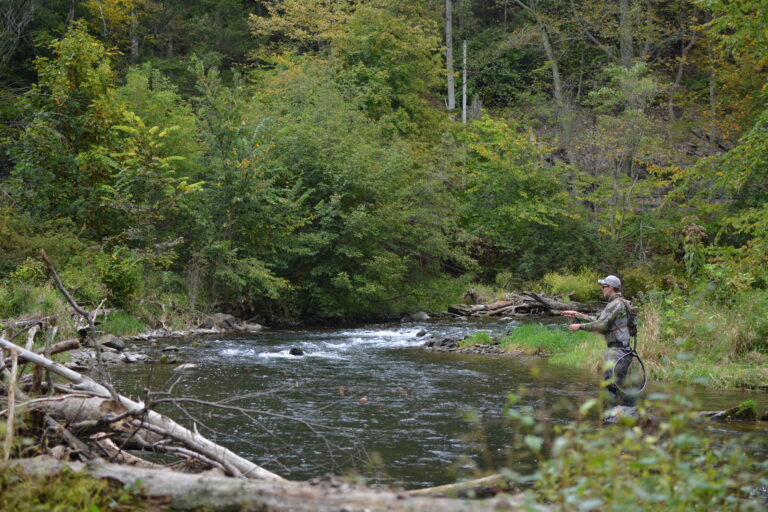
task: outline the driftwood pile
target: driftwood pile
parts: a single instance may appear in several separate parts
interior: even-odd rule
[[[460,316],[517,317],[523,317],[539,315],[558,315],[560,311],[573,310],[585,313],[593,313],[601,307],[573,301],[566,301],[569,295],[559,295],[539,294],[527,291],[519,293],[507,293],[503,299],[488,303],[462,304],[455,304],[449,307],[449,313]],[[481,298],[470,291],[464,296],[474,302]]]

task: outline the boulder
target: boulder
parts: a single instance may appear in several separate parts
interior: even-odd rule
[[[421,311],[415,313],[411,316],[413,320],[414,321],[421,322],[426,321],[430,319],[430,316],[425,312]]]
[[[123,361],[121,356],[115,352],[102,352],[101,358],[104,363],[111,364],[115,364]]]
[[[263,329],[262,325],[261,325],[257,323],[245,323],[244,326],[244,330],[247,332],[251,332],[253,333],[262,331]]]
[[[428,333],[425,329],[421,329],[416,333],[416,337],[422,337],[428,334]]]
[[[295,356],[302,356],[305,354],[303,350],[300,348],[296,347],[292,347],[289,351],[289,354]]]
[[[126,343],[119,338],[111,334],[105,334],[97,339],[97,342],[100,346],[112,348],[118,351],[123,351],[126,347]]]

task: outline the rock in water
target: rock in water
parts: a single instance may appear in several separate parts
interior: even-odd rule
[[[616,424],[620,423],[622,419],[630,419],[636,422],[640,420],[640,415],[637,407],[623,406],[616,406],[604,412],[604,422],[607,424]]]
[[[426,312],[420,311],[421,312],[414,313],[412,316],[413,321],[421,322],[422,321],[426,321],[430,319],[430,317]]]
[[[198,365],[193,363],[187,363],[181,365],[174,368],[173,371],[176,372],[184,371],[193,369],[198,368]]]
[[[125,350],[126,346],[125,342],[115,336],[111,334],[107,334],[98,338],[97,343],[102,346],[112,348],[118,351],[121,351]]]
[[[304,351],[301,349],[297,347],[293,347],[289,350],[289,354],[295,356],[302,356],[304,355]]]

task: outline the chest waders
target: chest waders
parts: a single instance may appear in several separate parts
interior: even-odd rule
[[[629,351],[617,358],[612,369],[612,375],[615,375],[620,362],[628,357],[627,366],[627,378],[623,379],[625,382],[628,381],[640,383],[642,378],[642,383],[638,389],[633,388],[629,389],[622,388],[618,379],[614,379],[614,386],[621,392],[625,394],[632,393],[638,395],[644,390],[647,384],[647,376],[646,369],[643,362],[636,349],[637,343],[637,337],[632,335]],[[634,378],[630,377],[630,369],[636,360],[639,366],[639,372]],[[626,311],[628,324],[626,328],[629,329],[629,323],[630,313],[628,305],[624,302],[625,311]]]

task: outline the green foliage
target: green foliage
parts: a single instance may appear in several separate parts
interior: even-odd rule
[[[515,433],[512,443],[517,450],[530,453],[540,461],[535,475],[524,477],[509,469],[503,472],[517,481],[533,482],[534,489],[528,493],[538,502],[546,502],[561,510],[664,511],[687,511],[703,507],[714,510],[755,511],[764,508],[759,490],[768,476],[768,465],[750,449],[751,443],[743,438],[714,439],[706,431],[706,419],[697,418],[694,404],[686,397],[676,392],[660,396],[640,409],[644,416],[649,408],[660,418],[658,425],[639,425],[636,421],[626,418],[618,425],[595,428],[594,423],[583,418],[595,410],[597,401],[591,400],[581,405],[574,421],[550,425],[534,418],[542,412],[534,412],[520,405],[518,396],[511,395],[507,415]]]
[[[50,284],[36,284],[20,282],[5,281],[0,284],[0,318],[10,318],[29,317],[37,315],[46,316],[66,316],[68,312],[67,304],[56,290]]]
[[[566,167],[559,165],[546,165],[542,158],[545,148],[514,123],[486,117],[470,125],[465,135],[467,151],[465,169],[466,187],[463,191],[461,214],[463,224],[468,231],[477,237],[476,247],[480,260],[488,265],[497,265],[499,270],[510,260],[515,262],[512,273],[523,279],[538,277],[547,271],[592,263],[592,259],[600,256],[603,250],[598,248],[596,233],[589,233],[589,228],[584,228],[579,206],[568,193],[564,185]]]
[[[54,58],[40,58],[35,62],[41,79],[25,96],[30,109],[25,126],[10,151],[15,163],[13,171],[18,196],[24,200],[26,208],[40,218],[64,216],[74,219],[76,223],[84,223],[98,233],[103,221],[99,214],[97,195],[100,184],[107,182],[111,172],[104,159],[107,147],[116,143],[110,128],[118,118],[121,107],[112,94],[113,75],[110,64],[110,53],[94,38],[88,34],[82,24],[74,23],[64,38],[51,44]]]
[[[53,261],[65,264],[78,254],[85,249],[85,242],[81,239],[80,234],[71,221],[64,218],[48,219],[36,222],[32,214],[15,207],[7,206],[0,206],[0,276],[7,276],[20,266],[32,259],[38,259],[40,249],[44,249]]]
[[[146,325],[127,312],[121,311],[117,311],[110,314],[99,329],[106,333],[113,334],[117,336],[127,336],[139,334],[146,331]]]
[[[506,44],[502,44],[507,34],[499,27],[491,27],[483,31],[472,34],[468,40],[468,52],[471,56],[469,64],[469,78],[470,96],[474,93],[478,94],[486,105],[493,107],[503,107],[519,102],[533,80],[532,76],[536,62],[533,55],[518,48],[511,48]]]
[[[201,172],[200,164],[201,150],[197,137],[197,120],[191,106],[179,93],[176,86],[157,69],[146,64],[139,67],[129,69],[125,78],[125,84],[115,90],[115,95],[125,104],[126,109],[134,113],[146,128],[159,127],[159,133],[165,132],[161,144],[156,145],[156,154],[160,157],[173,157],[169,164],[180,176],[198,176]]]
[[[576,301],[585,302],[595,302],[601,299],[602,295],[600,288],[597,281],[603,277],[591,269],[584,268],[575,273],[558,273],[552,272],[548,273],[543,277],[543,281],[550,293],[561,294],[568,294],[573,292],[571,299]]]
[[[127,512],[145,510],[146,504],[141,494],[140,486],[122,486],[111,484],[107,481],[91,478],[65,468],[54,476],[26,474],[21,470],[12,466],[0,467],[0,508],[9,512],[29,511],[34,512],[68,512],[73,511],[92,512],[104,510],[123,510]]]
[[[343,30],[333,32],[331,43],[342,64],[339,81],[354,86],[353,94],[358,96],[366,111],[373,119],[380,120],[391,126],[397,134],[416,133],[434,122],[425,96],[435,88],[441,75],[441,68],[438,52],[440,41],[437,23],[424,15],[426,1],[421,0],[416,2],[400,0],[386,2],[377,0],[373,2],[361,2],[350,15]]]
[[[101,281],[108,291],[111,304],[118,306],[123,306],[140,291],[142,280],[142,268],[141,260],[127,248],[118,246],[108,253],[100,253],[96,259]]]
[[[268,90],[275,90],[270,84],[279,84],[280,91],[261,98],[270,109],[261,114],[259,169],[268,170],[272,189],[287,195],[290,200],[272,204],[293,208],[285,216],[292,236],[285,239],[278,261],[271,253],[261,259],[274,265],[274,272],[290,282],[300,303],[298,310],[329,315],[395,312],[410,309],[416,304],[433,300],[444,303],[446,290],[455,295],[457,289],[441,270],[443,262],[468,263],[461,251],[451,245],[453,234],[457,232],[452,211],[455,204],[427,159],[422,157],[405,141],[390,138],[387,121],[375,122],[349,102],[334,77],[334,70],[305,62],[261,79]],[[270,220],[273,227],[280,216],[272,215]]]

